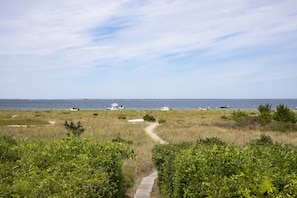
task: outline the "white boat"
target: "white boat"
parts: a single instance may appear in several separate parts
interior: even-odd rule
[[[164,106],[159,109],[162,111],[168,111],[173,110],[171,108],[167,106]]]
[[[203,108],[199,107],[198,110],[203,111],[207,111],[211,108],[208,106],[207,108]]]
[[[74,107],[69,110],[71,111],[79,111],[79,108],[76,108]]]
[[[122,105],[118,105],[117,103],[113,103],[110,105],[112,106],[105,109],[110,110],[123,110],[126,108]]]

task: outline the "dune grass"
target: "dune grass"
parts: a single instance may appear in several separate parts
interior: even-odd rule
[[[231,121],[222,119],[222,117],[229,117],[233,110],[189,111],[169,111],[165,112],[159,111],[105,111],[99,110],[97,111],[79,111],[75,112],[67,111],[0,111],[0,135],[10,135],[17,139],[25,138],[31,140],[39,139],[49,141],[55,141],[67,137],[67,132],[63,124],[67,121],[72,121],[76,123],[80,121],[85,130],[80,138],[88,138],[99,143],[102,142],[116,140],[124,140],[136,155],[136,159],[125,162],[125,170],[132,184],[127,192],[128,196],[132,197],[142,178],[150,174],[154,169],[151,158],[151,150],[157,144],[145,133],[144,129],[148,124],[147,122],[134,124],[126,122],[131,119],[143,118],[144,115],[151,115],[158,120],[165,122],[154,130],[161,138],[170,143],[192,142],[202,138],[211,137],[217,137],[228,143],[242,146],[254,139],[258,139],[263,134],[271,136],[273,140],[282,143],[297,145],[296,132],[285,133],[268,131],[253,130],[238,128],[231,128],[221,127],[216,123],[227,123]],[[258,111],[245,111],[250,115],[256,115]]]

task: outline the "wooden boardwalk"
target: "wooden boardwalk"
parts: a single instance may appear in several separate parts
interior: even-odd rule
[[[134,196],[134,198],[150,198],[150,196],[154,183],[154,182],[157,177],[157,172],[154,172],[148,176],[143,178],[140,185],[139,186]]]
[[[134,196],[134,198],[150,198],[150,196],[154,183],[154,182],[157,177],[158,173],[156,171],[154,172],[148,176],[143,178]],[[153,139],[158,142],[162,144],[167,144],[167,142],[163,140],[152,131],[158,126],[158,123],[152,123],[147,127],[145,129],[146,133]]]

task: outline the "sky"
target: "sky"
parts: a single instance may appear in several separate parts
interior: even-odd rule
[[[297,0],[291,0],[139,0],[5,0],[0,0],[0,98],[21,99],[129,99],[156,98],[160,99],[201,98],[297,98]]]

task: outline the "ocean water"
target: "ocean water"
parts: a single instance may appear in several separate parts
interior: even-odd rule
[[[264,104],[268,103],[271,104],[273,109],[275,109],[277,105],[282,104],[286,105],[291,109],[295,109],[297,106],[297,99],[76,99],[54,100],[42,100],[8,99],[0,99],[0,110],[68,110],[71,108],[75,107],[81,110],[104,110],[108,107],[110,107],[112,103],[117,103],[126,107],[127,110],[157,110],[164,106],[168,106],[174,110],[198,110],[199,108],[220,109],[220,107],[226,105],[235,110],[239,109],[242,110],[253,110],[257,109],[260,104]]]

